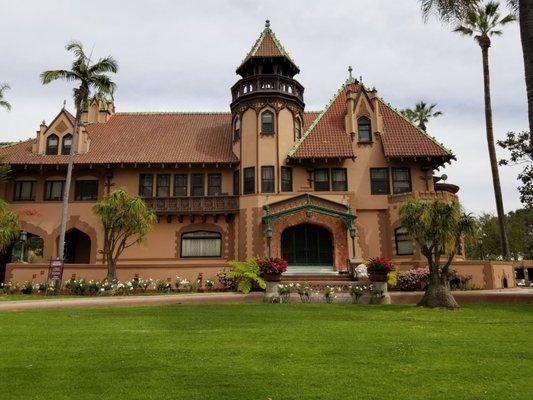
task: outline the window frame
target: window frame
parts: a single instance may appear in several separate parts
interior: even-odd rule
[[[207,195],[210,196],[220,196],[222,192],[222,174],[220,173],[208,173],[207,178]],[[218,178],[218,186],[212,185],[211,184],[211,178]],[[212,189],[217,189],[218,187],[218,191],[212,192]]]
[[[302,131],[302,121],[300,117],[298,116],[295,118],[294,125],[295,140],[297,140],[301,139],[303,134]],[[298,127],[300,129],[297,129],[297,125]]]
[[[391,191],[390,178],[389,168],[387,167],[372,167],[374,168],[370,168],[369,172],[370,182],[370,191],[371,195],[390,195]],[[374,187],[374,183],[376,182],[386,182],[387,186],[387,191],[384,193],[378,192]],[[386,173],[386,179],[377,180],[374,180],[372,175],[373,171],[385,171]]]
[[[285,166],[281,166],[280,178],[281,184],[281,191],[284,192],[293,192],[293,171],[292,167]],[[289,179],[284,179],[284,171],[289,173]]]
[[[13,201],[20,202],[31,201],[35,201],[36,197],[36,187],[37,181],[33,180],[14,180],[13,197]],[[22,189],[25,184],[30,184],[30,194],[29,198],[22,197]]]
[[[241,137],[241,122],[239,116],[236,116],[233,123],[233,140],[235,141],[240,139]]]
[[[204,197],[205,195],[205,174],[203,173],[193,173],[191,174],[190,185],[190,196],[193,197]],[[201,178],[201,185],[199,184],[195,184],[195,178]],[[201,189],[201,194],[195,194],[195,189]]]
[[[158,198],[166,198],[170,197],[171,189],[171,175],[167,173],[162,173],[164,174],[157,174],[156,177],[156,185],[155,197]],[[159,190],[166,188],[166,195],[160,195]],[[162,185],[161,182],[165,177],[168,185]]]
[[[409,193],[412,192],[412,188],[411,169],[408,167],[392,167],[391,177],[392,181],[392,193],[395,194]],[[401,180],[395,179],[395,172],[399,172],[397,171],[407,172],[408,178],[407,180]],[[408,182],[408,189],[406,190],[397,190],[395,186],[395,184],[401,182]]]
[[[77,201],[96,201],[98,200],[99,192],[99,181],[96,179],[83,179],[79,180],[76,180],[74,184],[74,200]],[[95,184],[96,182],[96,191],[93,195],[92,193],[88,198],[80,198],[82,197],[79,192],[81,184],[86,184],[88,183]]]
[[[275,193],[275,167],[273,166],[261,166],[261,193]],[[269,177],[265,177],[265,174],[271,174],[271,178]]]
[[[358,128],[358,143],[372,143],[373,141],[372,128],[372,122],[370,118],[366,116],[362,116],[357,119]],[[361,133],[362,135],[361,127],[368,127],[368,132],[364,131],[368,134],[368,138],[362,138]]]
[[[144,198],[153,198],[154,196],[154,174],[144,173],[143,173],[139,175],[139,195]],[[149,176],[150,180],[150,185],[144,185],[143,178],[144,178]],[[148,188],[149,187],[150,189],[150,196],[144,196],[144,188]]]
[[[275,122],[275,114],[272,110],[268,109],[267,109],[260,114],[261,132],[261,134],[266,134],[268,135],[275,134],[276,125]],[[272,126],[271,130],[270,128],[265,129],[267,123],[264,122],[264,118],[267,114],[272,116]]]
[[[61,140],[61,155],[70,155],[70,150],[73,145],[73,135],[69,133],[63,136]],[[65,146],[65,140],[68,138],[70,138],[71,142],[69,148],[68,146],[68,151],[65,150],[67,149]]]
[[[414,253],[414,249],[413,240],[408,234],[407,232],[403,233],[400,233],[397,231],[404,230],[406,231],[406,229],[400,226],[394,230],[395,243],[396,249],[396,255],[400,256],[404,256],[413,255]],[[408,240],[411,246],[411,251],[407,253],[400,253],[398,243],[401,242],[408,242]],[[406,236],[406,235],[410,237],[408,238],[410,239],[405,239],[399,240],[400,235]]]
[[[46,140],[46,147],[45,151],[46,155],[58,155],[59,149],[59,139],[58,135],[54,134],[50,134]],[[51,147],[50,144],[51,139],[55,139],[56,141],[56,145]],[[50,150],[55,148],[55,151]]]
[[[44,186],[44,191],[43,200],[46,201],[63,201],[65,185],[65,180],[46,180]],[[60,192],[61,194],[59,198],[52,198],[49,194],[51,195],[53,191],[53,185],[60,183],[61,185]]]
[[[236,196],[240,195],[240,169],[233,171],[233,195]]]
[[[331,190],[334,191],[348,191],[348,179],[347,168],[342,168],[338,167],[340,168],[332,168],[331,171]],[[342,181],[335,181],[334,178],[334,172],[342,172],[344,176],[344,180]],[[337,184],[339,183],[343,184],[342,188],[336,188],[335,186],[337,182]]]
[[[173,180],[174,184],[173,189],[173,197],[187,197],[188,193],[188,174],[184,173],[176,173]],[[178,178],[183,178],[184,180],[184,185],[178,185],[177,182]],[[184,189],[184,194],[178,194],[177,192],[178,188],[180,189]]]
[[[256,191],[255,186],[255,167],[247,167],[243,169],[243,193],[244,195],[251,194],[255,194]],[[248,171],[252,171],[252,176],[248,177],[246,176]]]
[[[180,237],[180,258],[222,258],[222,234],[216,231],[202,230],[197,230],[195,231],[190,231],[182,233]],[[218,250],[218,255],[184,255],[183,252],[184,247],[183,244],[184,240],[196,240],[201,240],[218,239],[219,243]],[[190,235],[196,234],[198,233],[208,233],[212,234],[212,237],[207,236],[195,238],[189,238],[185,236]]]
[[[330,169],[328,168],[316,168],[313,173],[313,187],[314,191],[320,191],[318,192],[327,191],[331,191],[331,182]],[[317,172],[319,172],[320,170],[320,172],[325,171],[327,175],[327,180],[325,181],[317,181]],[[324,182],[327,182],[327,189],[317,189],[317,182],[320,182],[321,186],[323,183],[325,188],[326,187]]]

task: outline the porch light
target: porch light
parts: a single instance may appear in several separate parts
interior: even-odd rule
[[[28,235],[26,231],[22,230],[21,232],[20,230],[20,235],[19,237],[22,242],[25,242],[26,241],[28,236],[26,235]]]
[[[356,229],[355,227],[351,227],[349,228],[350,236],[351,238],[355,238],[356,234]]]

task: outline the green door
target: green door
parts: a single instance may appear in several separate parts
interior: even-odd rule
[[[330,233],[324,228],[309,224],[302,224],[286,229],[281,236],[282,257],[288,261],[289,265],[302,266],[333,266],[333,247]]]

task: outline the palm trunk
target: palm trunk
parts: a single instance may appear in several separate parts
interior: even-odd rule
[[[82,110],[82,104],[77,104],[75,121],[74,125],[73,140],[70,150],[68,162],[67,171],[62,202],[62,209],[60,227],[60,232],[57,257],[62,260],[64,260],[64,256],[66,229],[68,216],[69,198],[75,155],[79,137],[79,127]]]
[[[526,87],[527,92],[530,142],[529,146],[530,150],[529,155],[533,161],[533,3],[529,0],[519,0],[519,20],[522,46],[524,62]]]
[[[488,52],[490,42],[481,41],[480,46],[482,50],[483,73],[484,81],[485,114],[486,124],[486,130],[488,149],[491,168],[496,205],[500,234],[500,240],[502,255],[505,260],[509,259],[509,249],[504,209],[496,153],[494,141],[490,87],[490,78]]]

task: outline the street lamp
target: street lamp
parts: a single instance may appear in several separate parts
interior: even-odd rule
[[[20,261],[24,262],[24,250],[25,242],[27,241],[28,235],[26,231],[22,230],[20,233],[19,238],[21,242],[21,257]]]

